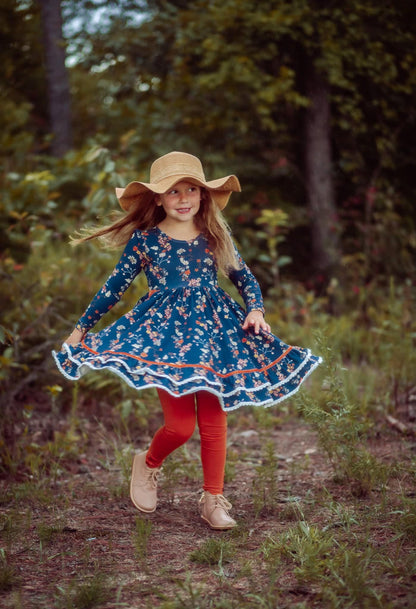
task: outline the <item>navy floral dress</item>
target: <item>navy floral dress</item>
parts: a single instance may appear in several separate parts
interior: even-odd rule
[[[145,231],[136,230],[132,235],[114,271],[95,296],[77,324],[78,330],[88,331],[113,307],[142,269],[146,275],[149,289],[132,310],[101,331],[86,334],[83,341],[74,347],[64,343],[60,352],[53,354],[59,369],[68,379],[75,380],[89,370],[108,369],[120,376],[130,385],[139,390],[149,387],[163,388],[175,397],[204,390],[217,395],[225,412],[246,405],[271,406],[295,393],[303,381],[321,361],[307,349],[287,345],[277,337],[261,330],[257,336],[253,330],[243,331],[242,325],[248,312],[255,309],[263,310],[263,300],[258,282],[237,252],[241,267],[230,274],[231,281],[235,284],[245,303],[246,311],[218,285],[216,262],[207,240],[202,234],[191,241],[174,240],[156,227]]]

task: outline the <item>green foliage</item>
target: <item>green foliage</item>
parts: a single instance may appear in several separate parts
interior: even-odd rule
[[[231,562],[235,554],[235,548],[231,542],[223,539],[209,538],[190,554],[190,560],[199,564],[216,565],[221,566],[229,562]]]
[[[359,403],[350,400],[346,393],[343,378],[345,374],[339,363],[339,357],[321,340],[317,343],[324,359],[324,367],[326,374],[323,384],[321,396],[317,399],[305,394],[297,397],[297,403],[301,413],[317,432],[320,445],[325,451],[334,469],[335,477],[343,481],[349,481],[352,493],[358,496],[368,494],[376,485],[384,485],[388,478],[388,471],[363,445],[362,439],[366,436],[368,423]]]
[[[202,156],[210,174],[233,170],[243,178],[244,194],[227,211],[239,240],[247,246],[248,260],[253,262],[266,289],[274,286],[268,279],[269,251],[253,238],[257,220],[263,210],[283,209],[290,214],[289,240],[278,260],[295,263],[286,270],[299,276],[301,267],[310,272],[310,250],[302,166],[304,139],[299,126],[309,102],[305,94],[305,67],[311,59],[330,83],[333,114],[334,171],[341,215],[355,213],[342,221],[349,256],[364,252],[355,241],[364,241],[365,268],[371,273],[408,272],[414,268],[414,223],[412,219],[414,136],[415,77],[413,68],[414,18],[406,3],[390,6],[353,0],[347,10],[339,0],[327,6],[312,0],[273,3],[229,0],[225,2],[127,2],[109,3],[96,26],[93,18],[97,3],[64,1],[63,8],[68,44],[76,147],[81,150],[96,147],[110,149],[128,177],[141,177],[150,160],[169,149],[186,148]],[[25,186],[19,191],[21,176],[56,171],[51,160],[34,155],[44,148],[46,98],[38,3],[8,1],[2,11],[4,86],[3,113],[4,189],[6,198],[11,191],[16,213],[30,212],[38,194],[45,204],[45,190]],[[85,192],[103,181],[100,172],[87,176],[79,168],[75,150],[71,172],[64,175],[70,154],[61,167],[65,191],[72,189],[80,212]],[[391,236],[401,257],[384,255]],[[46,204],[62,204],[62,210],[68,211],[67,200],[61,193]],[[380,213],[369,209],[372,189],[376,189]],[[16,249],[26,249],[24,237]],[[118,185],[115,173],[110,185]],[[379,269],[387,262],[389,269]]]
[[[167,457],[163,465],[163,475],[159,486],[170,502],[173,502],[175,498],[175,491],[179,486],[181,481],[185,478],[194,481],[200,481],[201,472],[200,471],[200,459],[195,455],[191,455],[186,444]]]
[[[175,599],[166,601],[161,604],[161,609],[213,609],[213,603],[207,596],[205,591],[202,587],[193,585],[192,579],[187,574],[186,581],[177,581],[177,590],[175,594]],[[223,605],[220,600],[218,605],[216,600],[214,605],[220,609],[227,609],[227,605]]]
[[[225,467],[224,481],[226,485],[227,484],[233,481],[235,477],[236,469],[236,465],[238,461],[238,456],[237,452],[229,448],[227,450],[227,457]]]
[[[257,238],[260,240],[265,240],[266,246],[265,251],[259,255],[259,261],[267,264],[269,275],[269,282],[272,286],[270,292],[275,294],[280,278],[280,269],[291,262],[291,257],[280,255],[279,246],[285,242],[285,236],[289,222],[289,217],[287,213],[280,209],[263,209],[255,222],[263,229],[257,232]]]
[[[404,501],[402,509],[396,511],[397,519],[396,528],[400,535],[414,542],[416,539],[416,501],[413,499],[408,499]]]
[[[346,201],[341,212],[345,233],[344,242],[345,254],[343,262],[343,272],[346,281],[357,289],[364,289],[373,281],[388,283],[389,277],[396,277],[406,281],[413,276],[416,245],[416,227],[411,214],[412,203],[406,200],[397,188],[393,184],[378,180],[364,191]]]
[[[301,521],[290,530],[285,539],[279,542],[281,548],[284,554],[294,559],[297,565],[297,576],[302,582],[317,580],[323,571],[324,560],[334,545],[332,536],[328,532],[324,532],[317,527]]]
[[[9,590],[14,586],[17,581],[17,576],[16,571],[13,566],[9,564],[6,553],[2,547],[0,550],[0,592],[3,592]]]
[[[52,348],[59,348],[59,344],[70,331],[96,289],[99,288],[114,266],[117,255],[85,245],[73,250],[63,242],[81,224],[95,222],[98,214],[106,213],[111,191],[107,186],[114,178],[113,185],[119,183],[115,175],[115,166],[108,151],[98,146],[72,154],[58,162],[43,161],[43,168],[23,175],[16,172],[7,174],[5,181],[6,189],[0,205],[0,233],[2,237],[2,255],[0,259],[0,285],[2,317],[0,360],[1,364],[0,377],[2,387],[0,425],[0,453],[6,469],[19,466],[14,438],[15,430],[12,421],[23,421],[29,417],[37,392],[43,392],[55,407],[65,398],[62,388],[62,380],[53,369],[50,354]],[[132,307],[143,289],[143,281],[139,281],[124,301],[124,307]],[[35,394],[31,389],[35,385]]]
[[[57,602],[59,609],[91,609],[101,606],[108,601],[110,595],[108,583],[104,575],[99,573],[88,580],[84,580],[74,581],[67,589],[60,587],[57,597]]]
[[[276,510],[278,499],[278,482],[277,477],[278,459],[275,453],[275,449],[272,442],[267,442],[264,449],[264,454],[261,465],[256,468],[256,476],[253,481],[252,493],[254,509],[257,516],[261,513],[268,513],[273,514]]]
[[[293,561],[295,567],[294,572],[300,586],[318,585],[317,596],[326,606],[335,607],[382,607],[381,599],[373,583],[375,573],[374,564],[375,560],[379,558],[373,549],[369,547],[364,551],[359,551],[353,548],[348,548],[337,543],[332,534],[302,520],[279,539],[270,538],[265,541],[262,547],[262,554],[271,572],[281,567],[282,561]]]
[[[134,535],[134,544],[136,556],[139,560],[144,561],[146,558],[148,551],[148,545],[152,530],[152,522],[141,517],[137,516],[135,520],[136,525]]]
[[[51,525],[46,524],[41,522],[36,528],[39,539],[42,544],[49,544],[53,542],[57,535],[61,534],[63,526]]]
[[[0,143],[0,166],[3,171],[20,171],[27,163],[27,155],[31,153],[34,147],[41,148],[47,130],[45,129],[47,108],[45,101],[46,90],[42,43],[40,34],[39,6],[37,2],[25,2],[18,0],[5,0],[1,5],[0,32],[2,43],[0,50],[0,59],[2,67],[0,78]]]
[[[171,149],[185,148],[201,155],[210,175],[234,171],[243,178],[244,192],[226,212],[265,289],[274,288],[268,268],[276,269],[262,240],[255,238],[256,221],[264,210],[283,210],[290,214],[289,238],[278,252],[280,263],[294,261],[285,271],[306,278],[311,272],[309,221],[304,207],[305,191],[302,169],[305,142],[300,127],[308,100],[305,94],[305,66],[310,59],[330,83],[333,117],[334,170],[343,229],[349,257],[362,252],[356,241],[363,241],[370,273],[388,274],[390,269],[379,269],[386,262],[400,274],[414,268],[414,223],[412,217],[414,116],[415,80],[412,62],[414,43],[414,19],[406,4],[388,6],[355,0],[346,7],[338,0],[327,7],[312,0],[270,3],[247,1],[198,2],[134,2],[110,3],[98,26],[94,27],[94,6],[87,2],[64,2],[64,14],[68,31],[76,147],[88,146],[89,138],[113,151],[132,177],[147,178],[143,171],[156,156]],[[381,203],[381,220],[368,211],[368,194],[374,187],[380,198],[395,201],[393,214]],[[39,13],[33,3],[27,3],[24,27],[30,29],[19,40],[32,40]],[[15,27],[24,8],[9,5],[5,21]],[[382,255],[392,233],[397,253],[404,257]],[[18,55],[11,54],[14,71],[23,71],[19,53],[27,50],[16,44]],[[15,29],[7,27],[8,37]],[[350,209],[351,200],[359,202]],[[389,230],[393,218],[395,230]]]

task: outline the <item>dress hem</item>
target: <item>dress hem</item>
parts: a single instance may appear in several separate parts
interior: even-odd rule
[[[77,376],[71,376],[64,370],[59,360],[55,351],[51,352],[58,368],[65,378],[72,381],[77,381],[87,373],[81,370],[86,367],[89,370],[107,370],[121,378],[131,387],[138,391],[149,388],[162,389],[174,397],[179,397],[202,391],[206,391],[218,397],[220,403],[222,408],[225,412],[235,410],[243,406],[270,407],[294,395],[300,388],[303,383],[309,376],[322,362],[322,358],[317,356],[312,356],[311,351],[307,349],[307,357],[303,360],[302,364],[287,377],[275,385],[266,384],[253,388],[239,387],[228,393],[217,391],[212,387],[208,386],[202,387],[194,387],[179,394],[174,393],[161,383],[154,382],[145,384],[139,387],[134,384],[130,377],[121,370],[107,364],[104,366],[95,366],[89,362],[81,363],[81,364],[72,357],[67,342],[62,345],[67,353],[68,359],[78,367]],[[223,398],[231,396],[241,391],[254,393],[263,389],[272,391],[287,383],[302,370],[312,357],[316,357],[316,361],[312,365],[299,384],[291,391],[275,400],[271,399],[259,402],[251,401],[242,401],[230,407],[225,407]],[[168,379],[178,387],[196,380],[203,380],[206,384],[211,382],[205,377],[200,377],[194,376],[182,382],[178,382],[167,375],[158,374],[149,369],[143,369],[140,374],[152,374],[157,377],[162,377]],[[125,363],[115,359],[120,363]]]

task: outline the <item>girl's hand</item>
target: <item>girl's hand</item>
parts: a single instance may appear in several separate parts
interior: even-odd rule
[[[255,334],[259,333],[260,328],[265,331],[269,333],[271,332],[271,328],[269,324],[265,322],[263,314],[260,310],[253,310],[247,315],[242,327],[245,331],[253,327]]]
[[[74,346],[81,342],[84,336],[84,333],[77,329],[74,329],[72,333],[69,336],[64,342],[69,345]]]

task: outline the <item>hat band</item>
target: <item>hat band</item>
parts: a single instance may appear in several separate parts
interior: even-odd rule
[[[204,173],[200,171],[196,172],[189,169],[189,165],[183,164],[179,164],[175,167],[170,166],[166,172],[159,173],[159,175],[155,176],[150,175],[150,183],[158,183],[167,178],[172,177],[178,175],[182,176],[185,175],[197,179],[202,182],[206,182],[205,178]]]

